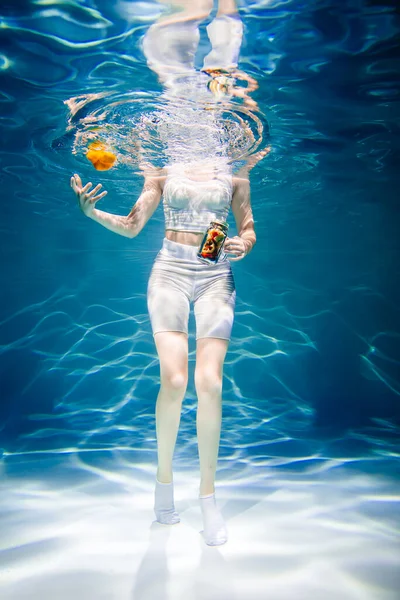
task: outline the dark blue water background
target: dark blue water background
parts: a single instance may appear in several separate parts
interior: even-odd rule
[[[251,173],[252,199],[258,243],[249,257],[233,265],[238,292],[237,315],[225,369],[221,456],[238,464],[304,466],[334,458],[370,462],[372,470],[390,470],[398,456],[400,328],[399,299],[399,17],[394,3],[375,0],[256,2],[242,0],[238,6],[246,30],[239,66],[258,80],[259,88],[253,95],[269,123],[272,151]],[[5,456],[42,451],[79,453],[89,449],[126,451],[134,461],[155,461],[154,411],[159,371],[147,313],[145,294],[148,274],[163,237],[163,218],[161,205],[140,236],[132,240],[113,234],[81,215],[68,183],[72,172],[79,172],[83,180],[101,181],[109,193],[100,208],[127,215],[144,182],[137,171],[122,167],[98,174],[82,154],[72,154],[72,138],[67,131],[69,110],[64,101],[76,96],[107,91],[135,94],[140,101],[131,110],[141,111],[163,91],[154,73],[148,69],[141,47],[143,36],[162,10],[156,2],[78,1],[74,2],[1,2],[0,61],[1,190],[2,194],[0,312],[1,365],[0,444]],[[181,465],[195,463],[195,397],[193,377],[195,341],[190,336],[190,383],[184,406],[176,456]],[[208,49],[203,23],[200,55]]]

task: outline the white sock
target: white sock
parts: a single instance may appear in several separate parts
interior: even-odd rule
[[[154,509],[156,516],[158,522],[164,524],[175,524],[180,522],[180,518],[174,507],[174,493],[173,482],[169,483],[160,483],[156,477],[155,498]]]
[[[204,528],[204,538],[207,544],[213,546],[224,544],[228,540],[228,535],[224,520],[216,504],[215,493],[208,495],[199,497],[202,512]]]

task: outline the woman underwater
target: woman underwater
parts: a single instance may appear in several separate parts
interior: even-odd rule
[[[174,505],[172,461],[179,427],[182,403],[188,383],[188,321],[191,301],[194,306],[196,325],[196,349],[195,384],[198,401],[196,422],[201,476],[199,495],[204,527],[204,539],[208,545],[220,545],[228,540],[227,528],[215,500],[215,479],[221,431],[223,366],[232,330],[236,292],[230,262],[243,259],[252,249],[256,241],[250,197],[250,186],[247,176],[232,176],[225,160],[203,159],[169,164],[164,171],[147,170],[142,191],[127,217],[98,210],[95,204],[108,193],[101,190],[101,185],[84,184],[76,173],[71,179],[71,184],[84,214],[113,232],[131,238],[138,236],[163,199],[165,234],[162,247],[154,262],[148,283],[147,300],[153,334],[160,364],[160,387],[156,404],[156,426],[158,465],[155,486],[154,508],[157,520],[164,524],[174,524],[181,521]],[[157,43],[157,28],[166,27],[164,23],[154,24],[145,36],[144,49],[149,65],[158,73],[163,73],[163,83],[172,90],[174,77],[186,69],[195,72],[191,62],[198,43],[198,18],[208,16],[200,12],[195,20],[188,18],[185,33],[189,59],[178,68],[174,56],[174,69],[169,69],[168,47],[165,30],[160,42],[163,47],[164,65],[153,57],[161,51]],[[227,238],[217,264],[206,264],[196,256],[205,232],[213,220],[225,221],[231,207],[235,220],[238,234]],[[214,39],[218,39],[218,18],[224,31],[230,26],[236,32],[236,41],[230,48],[230,57],[220,59],[220,67],[225,70],[236,68],[240,43],[237,34],[241,27],[234,2],[220,2],[217,16],[208,28],[214,27]],[[215,58],[217,44],[215,42],[207,61]],[[249,169],[258,161],[253,159]]]

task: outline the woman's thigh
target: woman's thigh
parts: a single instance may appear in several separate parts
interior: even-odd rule
[[[195,384],[198,395],[207,394],[217,394],[218,397],[222,391],[223,367],[229,343],[229,340],[214,338],[202,338],[197,340],[196,355]]]
[[[229,340],[214,338],[199,338],[196,343],[196,370],[207,371],[216,375],[222,375],[223,367],[229,344]]]
[[[192,285],[190,277],[185,277],[171,269],[162,268],[156,263],[153,267],[149,280],[147,290],[147,303],[153,335],[163,332],[175,332],[188,333],[188,324],[190,308],[190,294]]]
[[[198,278],[194,303],[194,310],[196,322],[196,339],[207,338],[219,338],[229,341],[233,324],[236,299],[236,287],[231,269],[223,268],[225,269],[215,269],[209,272],[205,269],[203,276]]]
[[[154,335],[155,343],[160,363],[160,375],[163,383],[172,385],[172,387],[185,387],[187,383],[188,371],[188,337],[186,333],[171,331],[160,332]]]

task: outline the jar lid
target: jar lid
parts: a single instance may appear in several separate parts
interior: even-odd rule
[[[225,228],[228,229],[229,227],[228,223],[224,221],[215,219],[215,220],[212,221],[211,224],[215,224],[220,225]]]

